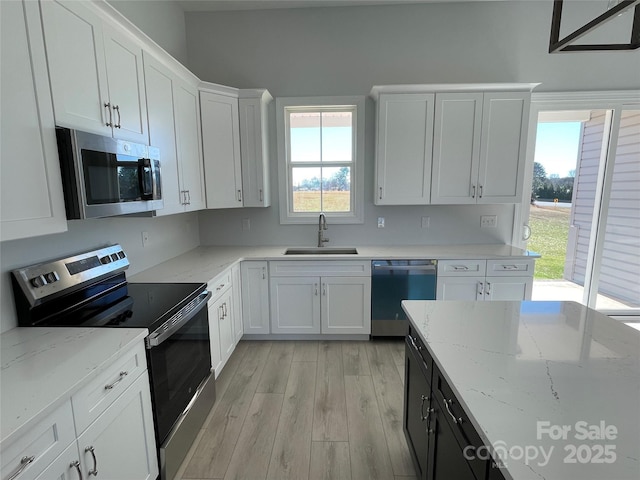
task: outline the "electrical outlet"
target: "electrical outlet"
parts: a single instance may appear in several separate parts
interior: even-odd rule
[[[385,218],[383,217],[378,217],[378,221],[377,226],[379,228],[384,228],[385,226]]]
[[[242,221],[242,230],[245,231],[249,231],[251,226],[250,225],[250,219],[248,218],[243,218]]]
[[[421,228],[428,228],[430,225],[430,217],[426,216],[423,216],[421,219]]]
[[[149,238],[149,233],[144,231],[143,231],[141,235],[142,235],[142,243],[143,247],[147,247],[149,244],[150,239]]]
[[[497,227],[497,216],[495,215],[484,215],[480,217],[482,218],[480,223],[482,228],[493,228]]]

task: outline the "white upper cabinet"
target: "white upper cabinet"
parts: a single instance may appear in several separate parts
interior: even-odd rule
[[[483,93],[436,93],[435,111],[431,203],[438,204],[455,204],[474,203],[477,190],[478,164],[479,166]]]
[[[239,107],[240,135],[243,199],[243,207],[267,207],[271,205],[270,199],[268,121],[268,105],[273,99],[267,90],[240,90]]]
[[[53,113],[49,88],[38,5],[34,2],[1,1],[1,36],[0,103],[2,104],[0,125],[0,175],[1,187],[0,194],[1,214],[0,241],[9,240],[67,231],[67,226],[55,135]]]
[[[83,2],[60,0],[41,2],[42,17],[56,124],[91,132],[143,143],[147,141],[147,126],[141,46],[123,30],[109,24]]]
[[[437,93],[434,128],[434,152],[431,199],[431,204],[474,204],[519,203],[521,199],[530,98],[530,92],[515,91],[511,92],[455,93]]]
[[[520,203],[522,194],[526,144],[531,91],[536,84],[479,84],[453,85],[414,85],[373,87],[372,94],[377,102],[376,204],[384,205],[401,204],[475,204]]]
[[[229,94],[216,93],[200,89],[200,101],[202,128],[202,140],[205,171],[205,177],[207,209],[243,207],[242,175],[241,166],[238,101],[237,92]]]
[[[531,93],[527,92],[493,92],[484,94],[483,109],[482,133],[478,179],[478,186],[477,203],[489,204],[494,203],[517,203],[521,201],[524,176],[524,169]]]
[[[198,109],[197,90],[195,85],[189,88],[188,82],[181,80],[177,75],[155,58],[145,52],[144,57],[145,82],[149,123],[149,144],[160,148],[162,180],[162,195],[165,207],[155,213],[159,216],[185,212],[204,208],[203,166],[200,151],[200,141],[198,123]]]
[[[430,200],[434,106],[434,94],[381,94],[378,100],[377,109],[376,162],[376,186],[374,203],[378,205],[395,205],[428,204]]]

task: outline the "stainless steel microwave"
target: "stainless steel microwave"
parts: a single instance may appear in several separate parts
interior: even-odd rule
[[[56,131],[67,218],[72,219],[96,218],[154,211],[163,208],[161,185],[160,152],[158,148],[57,126]]]

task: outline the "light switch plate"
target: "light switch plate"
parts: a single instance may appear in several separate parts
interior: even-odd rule
[[[385,226],[385,218],[383,217],[378,217],[378,221],[377,226],[379,228],[384,228]]]
[[[143,247],[147,247],[149,244],[149,233],[145,231],[144,230],[141,234],[142,238],[142,243]]]
[[[495,215],[485,215],[481,216],[481,227],[484,228],[493,228],[497,227],[497,216]]]
[[[430,217],[426,216],[423,216],[421,219],[421,228],[428,228],[430,225]]]

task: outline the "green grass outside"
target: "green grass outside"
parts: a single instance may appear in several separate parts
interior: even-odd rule
[[[328,212],[348,212],[350,209],[350,191],[328,191],[324,193],[324,207],[321,211],[320,191],[297,191],[293,193],[294,211],[319,212],[323,211]]]
[[[562,279],[563,277],[569,227],[570,208],[552,207],[540,207],[532,205],[529,220],[532,233],[527,245],[527,249],[540,253],[543,257],[536,261],[534,279]]]

